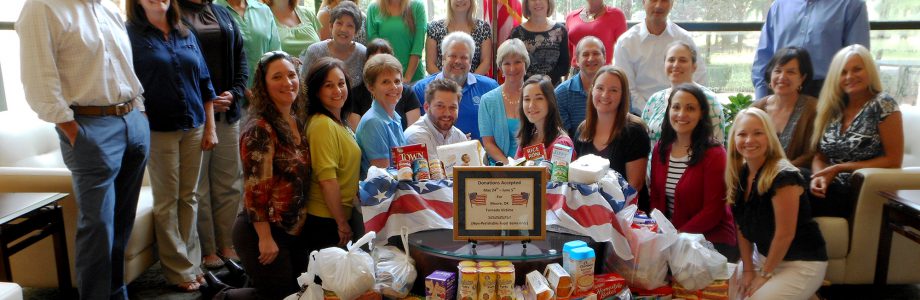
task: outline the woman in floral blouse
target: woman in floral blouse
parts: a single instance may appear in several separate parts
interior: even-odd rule
[[[307,199],[310,174],[310,154],[307,140],[301,133],[306,103],[300,92],[300,84],[293,58],[280,50],[264,54],[258,63],[253,90],[253,102],[250,108],[251,118],[241,136],[241,153],[244,181],[244,210],[238,215],[233,231],[233,240],[243,266],[250,278],[257,297],[261,299],[280,299],[299,290],[296,279],[307,267],[306,236],[301,234],[307,215]]]
[[[487,22],[473,17],[477,1],[465,0],[448,0],[448,13],[446,18],[433,21],[428,24],[425,48],[427,65],[426,69],[429,74],[435,74],[442,71],[442,63],[441,42],[450,32],[462,31],[471,35],[475,41],[477,46],[471,59],[471,72],[487,76],[491,69],[493,48],[491,28]]]
[[[568,74],[570,58],[568,47],[568,35],[564,23],[557,23],[548,18],[553,15],[555,8],[555,0],[523,0],[523,14],[528,20],[511,30],[510,38],[517,38],[524,42],[529,53],[531,63],[527,70],[527,76],[538,75],[548,75],[552,80],[554,86],[558,85],[563,77]]]
[[[854,208],[854,193],[850,192],[849,178],[853,171],[864,168],[900,168],[903,160],[904,142],[902,118],[897,102],[889,95],[883,92],[877,67],[869,51],[859,44],[841,49],[833,58],[819,98],[812,142],[817,151],[812,161],[811,187],[813,216],[829,216],[850,217]]]
[[[657,92],[650,97],[641,115],[642,119],[648,127],[649,136],[652,147],[658,142],[661,137],[663,123],[667,120],[668,110],[667,103],[673,87],[684,83],[688,83],[698,86],[704,93],[710,109],[708,114],[713,128],[713,137],[720,142],[724,141],[725,126],[722,116],[722,106],[716,98],[715,93],[694,81],[693,76],[697,68],[697,52],[694,46],[682,41],[675,41],[669,45],[666,56],[662,59],[666,60],[664,71],[671,83],[671,87]]]

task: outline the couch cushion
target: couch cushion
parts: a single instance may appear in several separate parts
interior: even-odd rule
[[[131,260],[149,248],[153,247],[155,240],[153,228],[153,200],[151,187],[148,185],[142,187],[139,197],[137,207],[134,226],[130,237],[130,241],[126,247],[125,254],[126,260]]]
[[[901,107],[904,133],[904,158],[902,163],[902,167],[920,167],[920,136],[911,131],[920,127],[920,107],[911,105],[902,105]]]
[[[0,166],[15,167],[60,168],[65,167],[60,151],[59,138],[51,123],[44,122],[31,113],[18,112],[14,113],[8,111],[0,113],[0,141],[4,141],[0,145]]]
[[[848,252],[849,238],[849,227],[847,220],[844,218],[832,217],[816,217],[815,220],[818,224],[822,234],[825,240],[828,258],[831,259],[845,258]]]

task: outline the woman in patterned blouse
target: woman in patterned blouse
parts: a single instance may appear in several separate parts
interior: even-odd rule
[[[663,70],[671,83],[671,87],[657,92],[650,97],[641,115],[642,119],[647,124],[651,145],[655,145],[661,137],[662,128],[667,118],[668,112],[667,101],[673,87],[686,83],[695,85],[703,91],[709,106],[709,115],[713,131],[713,136],[720,142],[724,141],[724,124],[722,116],[722,107],[713,91],[693,81],[693,75],[697,68],[698,53],[694,46],[682,41],[675,41],[669,45],[665,58],[665,69]]]
[[[849,178],[853,171],[864,168],[900,168],[903,160],[904,142],[901,113],[898,109],[898,103],[889,95],[883,92],[877,67],[867,48],[857,44],[841,49],[833,58],[819,98],[812,145],[818,150],[812,162],[811,192],[814,196],[812,202],[814,216],[830,216],[849,217],[853,211],[855,198],[850,190]]]
[[[307,239],[302,233],[307,214],[307,199],[310,174],[310,154],[306,138],[300,133],[303,123],[306,103],[300,92],[300,84],[293,58],[280,50],[264,54],[259,62],[253,89],[253,101],[250,110],[251,118],[241,136],[241,153],[244,181],[244,209],[237,217],[233,231],[233,240],[243,266],[249,276],[257,297],[261,299],[280,299],[299,290],[296,277],[307,270]]]
[[[554,14],[555,4],[554,0],[523,0],[523,14],[528,20],[511,30],[510,38],[517,38],[523,41],[530,55],[531,63],[527,70],[527,76],[538,75],[548,75],[552,80],[554,86],[561,82],[561,78],[567,75],[569,71],[570,56],[568,49],[568,33],[563,23],[557,23],[548,18]]]
[[[428,24],[427,35],[425,47],[427,64],[426,69],[429,74],[435,74],[442,71],[441,41],[451,32],[462,31],[471,35],[475,41],[477,46],[472,57],[471,72],[487,76],[491,69],[493,46],[491,38],[492,33],[489,24],[482,20],[473,18],[473,14],[477,0],[447,0],[448,10],[447,18],[433,21]]]

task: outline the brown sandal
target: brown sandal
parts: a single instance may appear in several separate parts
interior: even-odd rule
[[[193,281],[184,282],[177,285],[176,287],[180,290],[184,292],[195,292],[199,290],[201,286],[201,285],[197,280],[193,280]]]

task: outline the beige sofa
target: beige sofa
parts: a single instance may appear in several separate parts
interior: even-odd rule
[[[920,107],[901,106],[904,123],[905,139],[905,151],[902,169],[879,169],[875,168],[859,170],[853,178],[854,185],[859,187],[857,202],[854,215],[851,219],[826,217],[816,218],[827,243],[829,262],[826,279],[833,284],[868,284],[873,283],[881,220],[882,207],[887,200],[878,194],[879,190],[920,189],[920,135],[911,131],[920,128]],[[893,284],[920,283],[920,245],[898,234],[894,234],[888,274],[888,283]]]
[[[69,170],[65,166],[61,157],[58,136],[53,125],[40,120],[31,112],[8,112],[0,112],[0,192],[55,192],[72,193],[72,183]],[[155,244],[153,229],[153,204],[150,186],[146,178],[140,196],[133,230],[126,251],[126,281],[130,282],[149,268],[157,259],[154,252]],[[32,287],[58,287],[56,276],[52,243],[50,237],[46,239],[12,256],[11,263],[13,280],[21,286]],[[72,284],[76,284],[74,273],[74,250],[77,210],[73,195],[62,200],[69,257],[71,266]]]

